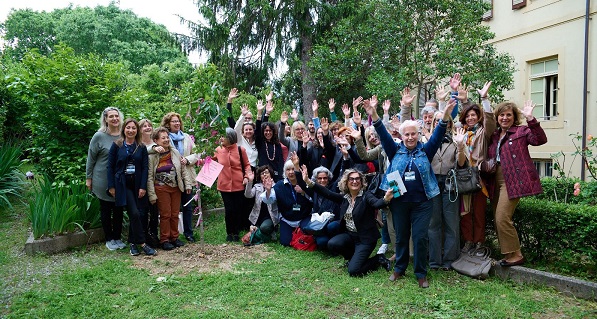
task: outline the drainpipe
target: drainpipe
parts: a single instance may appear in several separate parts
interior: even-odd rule
[[[587,143],[587,117],[588,80],[588,66],[589,36],[590,5],[590,0],[586,0],[585,27],[584,55],[583,89],[582,112],[582,140],[581,145],[583,151],[586,147]],[[586,168],[584,159],[581,162],[581,180],[585,181],[586,176],[585,172]]]

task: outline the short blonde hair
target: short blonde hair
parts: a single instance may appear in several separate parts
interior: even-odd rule
[[[399,130],[400,135],[403,135],[406,128],[409,127],[414,127],[418,132],[420,129],[420,124],[418,121],[412,120],[406,120],[400,125]]]
[[[295,131],[300,127],[301,127],[306,131],[307,129],[304,123],[305,122],[300,121],[296,121],[292,124],[291,129],[291,138],[296,139],[296,135]]]

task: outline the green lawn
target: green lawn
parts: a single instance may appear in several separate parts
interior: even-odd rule
[[[228,270],[216,267],[210,272],[187,271],[164,275],[152,275],[149,270],[136,267],[133,262],[142,257],[131,257],[127,251],[109,252],[104,246],[99,244],[66,253],[50,256],[39,255],[34,257],[24,255],[23,248],[27,235],[27,224],[22,215],[3,211],[0,215],[0,318],[308,318],[597,318],[597,303],[566,297],[551,289],[534,286],[524,286],[494,278],[482,281],[467,278],[452,272],[431,272],[429,289],[419,289],[411,270],[407,278],[393,283],[388,281],[388,272],[379,270],[363,278],[349,278],[341,258],[319,253],[300,252],[274,244],[268,244],[263,248],[271,254],[253,259],[231,256],[232,268]],[[224,243],[223,215],[207,216],[205,237],[207,243],[216,245]],[[174,263],[165,262],[158,266],[175,267]],[[149,259],[148,262],[158,264],[157,260]],[[24,210],[23,206],[15,206],[17,210]]]

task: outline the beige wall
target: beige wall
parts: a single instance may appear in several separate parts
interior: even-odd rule
[[[575,133],[582,133],[582,117],[584,53],[585,0],[528,0],[525,8],[512,10],[511,1],[493,0],[493,18],[485,23],[496,35],[492,42],[499,51],[506,52],[514,57],[516,71],[513,75],[515,89],[504,92],[505,99],[510,100],[521,106],[525,100],[530,99],[530,79],[529,62],[554,56],[558,57],[558,115],[556,120],[541,120],[541,124],[548,137],[548,143],[543,146],[530,148],[532,158],[550,159],[550,155],[561,150],[566,153],[566,166],[572,165],[572,176],[580,176],[580,157],[573,163],[571,153],[575,150],[569,135]],[[594,0],[591,7],[592,21],[589,22],[589,41],[588,92],[587,134],[597,135],[597,75],[595,71],[597,60],[597,23],[594,22],[597,5]]]

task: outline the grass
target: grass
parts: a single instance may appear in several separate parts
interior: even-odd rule
[[[318,252],[300,252],[272,243],[265,246],[273,253],[266,257],[250,260],[238,259],[231,271],[215,269],[211,272],[167,275],[163,282],[146,270],[133,267],[133,258],[126,252],[110,253],[100,244],[51,256],[23,256],[23,246],[28,231],[21,212],[5,211],[0,213],[0,303],[0,318],[262,318],[595,318],[597,314],[597,303],[566,297],[551,289],[537,286],[521,285],[491,277],[483,282],[461,276],[453,272],[433,272],[430,276],[431,289],[419,289],[410,268],[408,278],[392,283],[387,280],[388,273],[379,270],[363,278],[349,278],[341,258]],[[206,216],[206,243],[223,244],[224,224],[222,215]],[[25,211],[25,207],[15,205],[15,211]]]

